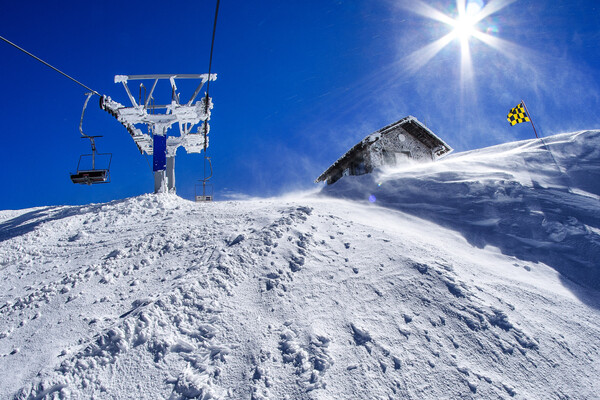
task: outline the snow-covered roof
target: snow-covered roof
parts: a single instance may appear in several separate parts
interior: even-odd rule
[[[335,168],[344,162],[354,154],[380,139],[382,135],[398,127],[402,128],[408,133],[416,139],[420,141],[426,146],[435,151],[437,156],[450,153],[454,150],[423,124],[414,117],[410,115],[377,131],[370,134],[354,146],[336,161],[315,180],[316,183],[326,180]]]

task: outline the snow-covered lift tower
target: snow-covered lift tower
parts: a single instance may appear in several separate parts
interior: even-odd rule
[[[177,149],[182,145],[188,153],[199,153],[208,147],[209,120],[213,106],[211,98],[206,96],[193,103],[209,78],[212,82],[217,79],[217,74],[168,74],[158,74],[156,75],[115,75],[115,83],[122,83],[132,104],[131,108],[127,107],[113,100],[107,96],[102,96],[100,100],[100,107],[111,114],[126,127],[142,154],[153,155],[154,187],[154,193],[170,192],[175,193],[175,158]],[[171,103],[164,105],[155,105],[153,95],[157,82],[162,79],[169,79],[171,88]],[[199,79],[200,83],[187,103],[182,103],[176,85],[176,79]],[[149,93],[142,98],[140,85],[139,105],[126,84],[132,80],[154,80]],[[176,122],[179,127],[179,135],[168,135],[167,131]],[[148,127],[148,133],[143,133],[139,127],[142,123]],[[199,124],[195,132],[191,132],[196,124]]]

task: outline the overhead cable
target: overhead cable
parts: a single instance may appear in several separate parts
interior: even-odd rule
[[[33,54],[20,47],[14,43],[5,38],[0,35],[0,39],[11,45],[40,62],[59,73],[85,88],[89,91],[99,96],[101,95],[98,92],[92,89],[70,76],[51,65]]]
[[[215,17],[214,20],[212,36],[210,53],[209,60],[209,67],[208,69],[209,79],[207,83],[207,98],[208,98],[210,83],[210,76],[212,64],[212,60],[214,44],[215,36],[219,6],[220,0],[217,0],[216,3]]]
[[[216,0],[216,5],[212,36],[210,53],[209,60],[208,78],[207,85],[205,107],[205,112],[208,112],[209,102],[209,92],[211,77],[212,60],[216,28],[219,8],[220,0]],[[204,130],[204,168],[203,191],[203,196],[205,196],[205,190],[206,182],[212,177],[213,173],[212,167],[212,163],[207,155],[208,141],[208,135],[207,124],[205,121]],[[207,177],[206,172],[206,164],[208,160],[210,168],[211,173],[209,177]]]

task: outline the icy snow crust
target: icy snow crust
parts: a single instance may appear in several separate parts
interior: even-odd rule
[[[598,215],[599,132],[585,132],[545,139],[569,181],[545,158],[539,141],[523,142],[456,156],[409,170],[384,172],[378,177],[345,177],[324,192],[362,200],[352,201],[320,196],[196,204],[171,195],[147,195],[106,204],[0,211],[0,399],[130,399],[286,399],[595,398],[600,391],[600,299],[592,280],[585,288],[576,282],[579,275],[563,278],[569,266],[550,261],[572,259],[571,269],[593,276],[593,259],[586,260],[573,249],[597,255]],[[508,218],[507,203],[512,205],[519,226],[514,232],[502,222]],[[553,257],[545,260],[535,252],[541,242]],[[508,252],[505,237],[516,237]],[[365,200],[375,192],[375,205]]]

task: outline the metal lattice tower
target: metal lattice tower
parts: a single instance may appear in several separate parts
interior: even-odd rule
[[[100,107],[112,115],[125,126],[142,154],[153,155],[154,193],[170,192],[175,194],[175,157],[177,149],[181,146],[185,148],[187,153],[199,153],[208,147],[209,120],[213,106],[211,98],[206,95],[194,103],[205,82],[217,80],[217,74],[160,74],[156,75],[115,75],[115,83],[122,83],[132,104],[131,108],[127,107],[113,100],[107,96],[101,96]],[[171,88],[171,103],[163,105],[154,104],[153,94],[157,84],[160,79],[169,79]],[[195,91],[187,103],[182,103],[176,85],[176,79],[197,79],[201,80]],[[140,90],[146,86],[140,85],[139,105],[126,84],[133,80],[154,80],[149,93],[142,96]],[[179,135],[168,135],[169,128],[177,122],[179,129]],[[141,125],[146,125],[149,133],[142,133]],[[198,124],[196,132],[192,132],[193,127]]]

